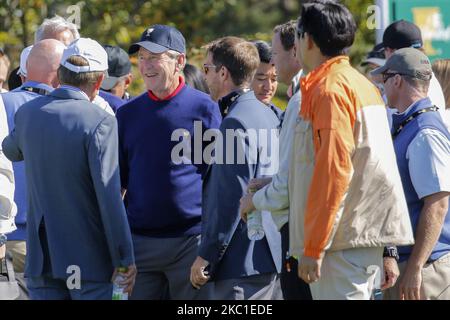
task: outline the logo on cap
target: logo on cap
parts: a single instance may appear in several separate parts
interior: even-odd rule
[[[146,33],[146,36],[150,36],[151,34],[154,30],[154,28],[149,28]]]

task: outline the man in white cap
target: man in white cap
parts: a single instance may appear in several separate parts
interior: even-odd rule
[[[27,74],[27,68],[26,68],[28,57],[33,47],[33,45],[30,45],[22,50],[20,57],[20,61],[19,68],[17,72],[17,73],[20,77],[23,84],[26,80]]]
[[[120,192],[117,125],[115,118],[97,107],[91,102],[97,94],[108,67],[106,52],[98,43],[90,39],[79,38],[64,50],[57,76],[62,86],[47,95],[24,104],[15,114],[15,128],[3,142],[2,146],[6,156],[13,161],[25,160],[26,178],[28,189],[28,223],[27,228],[28,248],[25,272],[30,299],[112,299],[112,280],[120,268],[127,268],[122,283],[125,292],[131,293],[136,272],[131,236]]]

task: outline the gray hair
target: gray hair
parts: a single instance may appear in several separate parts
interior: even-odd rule
[[[165,52],[171,59],[177,60],[179,56],[183,55],[185,55],[181,53],[173,50],[169,50]],[[186,62],[186,57],[183,65],[179,65],[180,69],[180,72],[182,72],[185,66]]]
[[[45,19],[41,25],[37,28],[35,35],[35,43],[44,39],[46,39],[46,35],[54,33],[63,32],[61,31],[69,30],[72,34],[74,39],[80,38],[80,36],[76,25],[68,21],[62,17],[56,15],[56,16],[50,19]]]

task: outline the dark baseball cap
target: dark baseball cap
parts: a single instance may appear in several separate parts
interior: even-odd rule
[[[104,48],[107,53],[108,59],[108,75],[102,83],[101,88],[104,90],[111,90],[117,83],[121,77],[126,75],[130,73],[131,69],[131,63],[128,55],[123,49],[118,46],[105,45]]]
[[[173,27],[165,25],[153,25],[143,32],[141,36],[140,41],[131,45],[128,51],[130,55],[131,54],[135,53],[142,47],[153,53],[162,53],[166,51],[171,50],[176,51],[180,53],[185,53],[186,51],[185,39],[184,38],[180,31]]]
[[[373,49],[369,52],[366,58],[361,64],[361,66],[365,66],[371,63],[376,65],[378,66],[382,66],[384,65],[386,61],[383,44],[381,43],[376,45],[375,45]]]
[[[423,43],[421,31],[415,24],[405,20],[400,20],[393,23],[387,27],[383,35],[383,47],[386,48],[398,49],[410,47],[418,49],[423,47]]]
[[[427,56],[424,53],[417,49],[411,48],[401,48],[403,49],[396,50],[392,56],[387,60],[385,65],[372,71],[371,74],[376,75],[382,74],[389,70],[405,75],[415,78],[423,80],[431,80],[432,74],[432,68],[431,63]]]

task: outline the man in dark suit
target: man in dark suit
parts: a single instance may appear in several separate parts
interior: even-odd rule
[[[274,175],[278,168],[277,150],[272,150],[273,135],[278,139],[277,132],[278,120],[274,113],[256,98],[254,93],[249,88],[259,63],[258,51],[254,45],[242,39],[233,37],[225,37],[214,42],[208,46],[206,60],[204,65],[205,79],[209,87],[212,99],[218,101],[224,117],[216,142],[214,163],[209,168],[204,179],[202,210],[202,236],[199,255],[191,268],[191,283],[198,289],[210,279],[214,284],[214,299],[281,299],[278,274],[281,262],[281,238],[269,212],[256,212],[262,215],[262,224],[265,235],[261,240],[249,240],[247,233],[247,224],[241,220],[239,213],[239,200],[246,192],[248,182],[251,178]]]
[[[117,125],[115,118],[91,103],[98,91],[108,66],[106,52],[98,43],[90,39],[78,39],[65,49],[58,72],[58,78],[62,86],[45,96],[37,98],[23,105],[15,114],[15,128],[3,142],[4,153],[12,161],[25,161],[26,177],[28,188],[28,203],[27,252],[25,274],[31,299],[112,299],[112,285],[111,281],[120,267],[128,268],[123,284],[126,292],[131,292],[136,272],[130,231],[120,193],[120,182],[118,162],[118,148]]]

